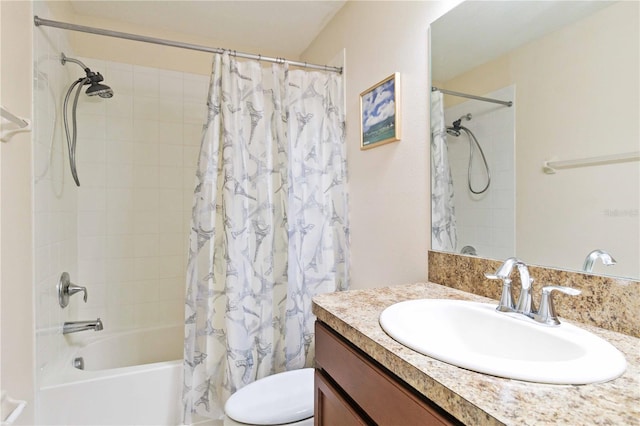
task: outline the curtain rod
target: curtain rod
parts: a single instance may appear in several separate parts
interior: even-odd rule
[[[277,58],[247,53],[238,52],[234,50],[220,48],[216,48],[176,41],[157,38],[91,27],[44,19],[34,15],[34,22],[35,26],[47,26],[64,29],[112,37],[168,46],[212,53],[219,53],[230,52],[233,56],[248,59],[263,61],[273,63],[287,63],[291,65],[306,68],[342,73],[342,67],[336,67],[325,65],[309,64],[311,63],[288,60],[284,58]]]
[[[487,102],[495,103],[503,105],[510,107],[513,105],[513,101],[503,101],[495,99],[477,96],[448,90],[438,88],[432,85],[431,91],[439,91],[445,94],[461,97],[482,101]]]

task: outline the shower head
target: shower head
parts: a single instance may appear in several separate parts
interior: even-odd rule
[[[472,119],[472,115],[471,113],[467,113],[456,120],[452,123],[452,126],[447,127],[446,131],[450,135],[456,137],[460,136],[460,131],[462,127],[461,124],[462,120],[470,121]]]
[[[93,96],[97,95],[103,98],[109,98],[113,97],[113,90],[108,86],[103,84],[97,83],[91,83],[90,87],[84,92],[89,96]]]
[[[80,66],[86,74],[73,82],[72,82],[65,96],[63,106],[63,117],[65,133],[69,155],[69,163],[72,176],[77,186],[81,186],[79,180],[76,167],[76,152],[77,132],[76,109],[78,102],[80,93],[83,86],[89,85],[85,93],[89,96],[98,96],[104,98],[111,98],[113,95],[113,90],[108,86],[102,83],[103,77],[99,72],[95,73],[79,60],[67,57],[64,53],[61,53],[61,62],[64,66],[67,62],[72,62]],[[69,129],[68,117],[67,112],[68,103],[74,89],[76,89],[74,97],[72,113],[72,128]]]
[[[85,80],[89,80],[84,84],[90,84],[85,93],[89,96],[93,96],[97,95],[103,98],[111,98],[113,95],[113,91],[110,87],[106,85],[101,83],[104,79],[100,73],[94,73],[87,68],[86,71],[87,76]]]
[[[93,96],[97,95],[103,98],[111,98],[113,95],[113,90],[108,86],[101,83],[104,79],[102,75],[99,72],[95,73],[83,63],[76,59],[67,57],[64,53],[61,53],[61,62],[64,66],[68,62],[72,62],[82,67],[85,72],[86,76],[80,79],[83,85],[91,85],[85,92],[88,96]]]
[[[455,127],[446,127],[448,128],[446,130],[448,134],[455,137],[459,137],[460,136],[460,132],[459,128]]]

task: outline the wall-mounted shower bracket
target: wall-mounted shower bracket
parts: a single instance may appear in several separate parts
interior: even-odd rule
[[[70,296],[76,293],[81,292],[85,293],[83,299],[86,304],[87,300],[87,291],[86,287],[78,286],[70,282],[70,277],[67,272],[63,272],[57,285],[58,300],[61,307],[65,308],[69,303]]]

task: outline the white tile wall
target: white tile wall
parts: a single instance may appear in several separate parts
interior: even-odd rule
[[[78,120],[84,122],[89,130],[85,133],[88,147],[79,162],[90,171],[83,186],[88,189],[78,194],[78,243],[80,252],[78,281],[89,287],[95,287],[99,295],[93,305],[80,305],[78,311],[84,317],[98,310],[107,330],[182,323],[187,241],[191,205],[183,201],[191,197],[201,130],[206,110],[208,77],[79,57],[91,68],[104,70],[105,82],[114,89],[114,98],[99,101],[106,106],[103,110],[84,107],[93,103],[93,99],[82,97],[78,107]],[[96,270],[91,265],[104,260],[104,267]]]
[[[72,53],[64,33],[50,29],[39,27],[34,30],[34,162],[33,166],[34,180],[34,259],[36,330],[36,361],[38,370],[36,377],[39,384],[51,363],[64,344],[61,332],[62,323],[71,318],[76,312],[75,306],[62,310],[57,302],[56,285],[63,270],[68,272],[76,279],[78,272],[78,254],[76,226],[78,221],[77,208],[78,193],[72,187],[62,129],[62,102],[69,84],[74,78],[69,69],[60,64],[60,52]],[[47,16],[46,6],[41,2],[35,2],[34,13],[41,16]]]
[[[489,103],[474,101],[468,101],[449,108],[445,111],[445,120],[448,125],[462,116],[471,113],[472,121],[463,121],[462,125],[468,128],[474,133],[486,156],[491,175],[491,184],[487,192],[481,195],[473,195],[467,188],[467,175],[469,156],[469,143],[465,133],[458,137],[447,136],[447,141],[454,185],[455,206],[458,229],[458,251],[467,244],[475,247],[479,256],[494,258],[504,258],[512,256],[515,251],[515,106],[507,107]],[[472,185],[475,190],[482,189],[486,183],[486,176],[480,154],[476,149],[472,171]],[[482,96],[515,101],[515,86],[510,86]]]
[[[35,68],[34,92],[35,134],[34,167],[34,227],[37,345],[38,380],[42,380],[65,344],[61,331],[63,321],[102,318],[106,331],[182,322],[188,232],[197,154],[206,107],[208,77],[87,58],[78,58],[93,70],[101,72],[116,94],[111,99],[91,98],[81,95],[77,110],[78,125],[77,164],[81,188],[76,187],[69,172],[66,143],[62,127],[62,100],[71,82],[82,75],[82,70],[74,64],[61,65],[59,58],[63,50],[67,56],[74,57],[63,31],[37,27],[34,36]],[[70,305],[63,310],[58,304],[55,288],[62,271],[70,272],[73,282],[88,288],[88,303],[82,303],[81,296],[72,297]],[[40,16],[50,16],[44,2],[35,2],[33,11]]]

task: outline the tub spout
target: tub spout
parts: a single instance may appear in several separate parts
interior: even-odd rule
[[[65,322],[63,326],[63,334],[73,333],[87,330],[91,330],[98,331],[103,330],[103,323],[99,317],[96,321],[79,321]]]

